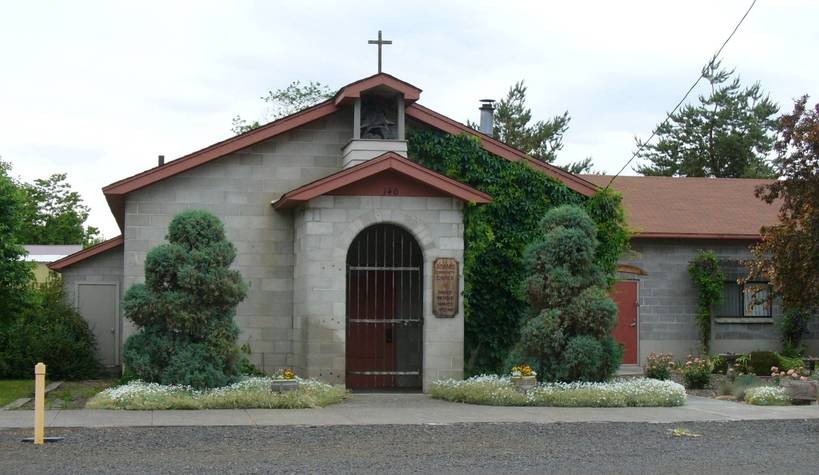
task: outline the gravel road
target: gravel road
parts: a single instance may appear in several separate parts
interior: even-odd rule
[[[662,424],[618,423],[490,424],[287,427],[174,427],[152,428],[55,429],[47,434],[67,437],[61,442],[38,447],[18,442],[28,431],[12,430],[0,431],[0,474],[52,473],[269,473],[307,472],[312,473],[584,473],[729,473],[743,474],[762,473],[819,474],[819,421],[796,420]],[[674,437],[669,430],[682,428],[700,437]]]

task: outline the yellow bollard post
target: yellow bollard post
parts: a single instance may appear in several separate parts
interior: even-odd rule
[[[35,416],[34,439],[34,444],[44,444],[44,439],[45,399],[45,383],[46,365],[42,363],[37,363],[35,366]]]

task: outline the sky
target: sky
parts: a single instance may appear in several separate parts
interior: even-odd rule
[[[384,47],[384,70],[423,89],[420,103],[459,121],[478,120],[479,98],[501,98],[515,81],[526,80],[529,104],[536,119],[546,119],[567,110],[572,118],[557,164],[592,157],[597,171],[615,173],[634,153],[634,136],[645,137],[677,102],[750,5],[751,0],[621,1],[438,1],[386,2],[252,1],[28,2],[0,0],[0,158],[12,164],[14,175],[28,181],[62,171],[92,209],[88,224],[99,227],[108,239],[120,233],[101,192],[103,186],[156,165],[159,153],[171,160],[231,136],[231,117],[261,118],[266,110],[260,97],[295,80],[321,82],[335,88],[377,72],[376,48],[366,43],[380,31],[394,44]],[[819,2],[811,0],[759,0],[721,57],[724,66],[735,68],[746,85],[757,81],[784,110],[790,110],[794,98],[808,93],[819,99],[819,27]]]

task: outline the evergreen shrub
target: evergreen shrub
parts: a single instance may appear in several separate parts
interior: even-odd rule
[[[524,261],[524,251],[541,233],[538,223],[548,210],[561,205],[572,204],[584,207],[592,218],[597,231],[596,261],[601,267],[609,283],[613,282],[617,262],[629,241],[620,195],[609,189],[600,191],[590,198],[581,195],[525,161],[511,162],[490,153],[482,148],[478,139],[468,134],[451,135],[420,128],[410,128],[408,135],[409,158],[428,168],[469,185],[490,195],[493,201],[486,205],[464,205],[464,255],[465,369],[468,374],[479,374],[483,372],[502,372],[520,362],[506,359],[518,340],[521,323],[526,319],[529,306],[519,285],[527,276]]]
[[[525,253],[526,268],[528,276],[523,287],[531,308],[531,315],[522,327],[520,340],[511,358],[532,362],[544,381],[606,381],[615,373],[622,359],[623,347],[610,336],[616,322],[617,307],[606,292],[607,275],[596,260],[597,226],[581,206],[563,205],[548,211],[540,223],[541,235],[530,244]]]

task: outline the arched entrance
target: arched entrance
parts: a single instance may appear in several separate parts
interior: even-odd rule
[[[423,287],[423,257],[419,244],[409,232],[397,225],[381,223],[367,227],[358,234],[348,249],[346,264],[347,289],[346,294],[346,384],[350,389],[378,389],[421,388],[423,307],[422,303]]]

